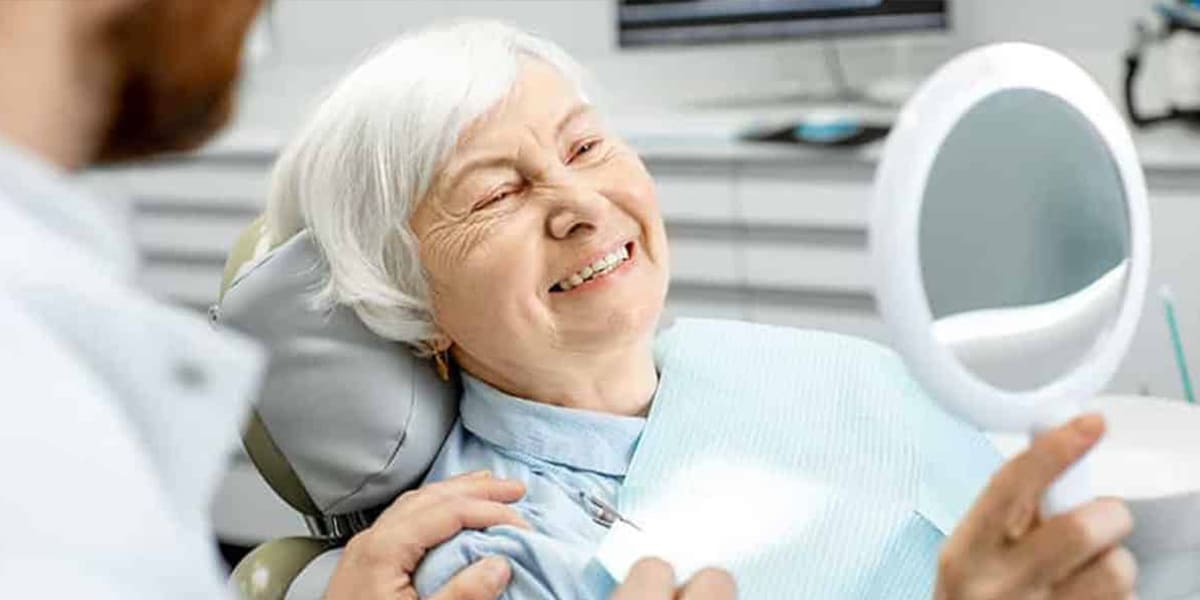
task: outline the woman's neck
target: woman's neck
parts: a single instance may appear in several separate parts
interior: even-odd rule
[[[551,405],[629,416],[643,416],[647,413],[658,383],[651,341],[632,349],[628,348],[602,354],[590,353],[583,355],[559,355],[559,360],[537,365],[510,365],[500,368],[490,368],[466,353],[457,350],[454,357],[462,367],[474,376],[511,395]]]

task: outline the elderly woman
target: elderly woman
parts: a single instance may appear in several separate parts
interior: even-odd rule
[[[279,162],[269,203],[268,228],[277,241],[308,227],[329,265],[323,301],[351,306],[372,330],[430,357],[444,375],[453,361],[462,376],[461,416],[427,477],[430,482],[481,469],[526,483],[528,493],[515,506],[530,527],[504,526],[462,533],[430,552],[416,572],[417,591],[427,596],[462,568],[489,554],[506,557],[513,567],[509,598],[599,598],[612,588],[591,558],[606,530],[588,509],[590,499],[613,503],[637,446],[659,383],[653,348],[668,285],[669,250],[652,179],[635,152],[611,131],[584,92],[579,67],[563,51],[546,41],[496,23],[462,23],[405,36],[350,73],[331,93]],[[1130,529],[1129,515],[1117,501],[1097,501],[1056,519],[1039,520],[1036,508],[1041,490],[1100,437],[1104,424],[1091,416],[1046,436],[1001,470],[942,548],[937,592],[944,597],[1123,597],[1132,589],[1132,559],[1118,544]]]

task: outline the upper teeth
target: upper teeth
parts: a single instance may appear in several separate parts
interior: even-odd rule
[[[613,251],[577,272],[558,282],[558,286],[565,292],[589,280],[608,273],[621,263],[629,258],[628,251],[624,245]]]

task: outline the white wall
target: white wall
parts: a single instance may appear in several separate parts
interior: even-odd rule
[[[685,48],[622,50],[615,45],[615,0],[278,0],[274,6],[274,51],[253,71],[245,84],[240,128],[278,132],[292,129],[320,88],[373,48],[405,30],[439,20],[472,17],[505,19],[555,40],[587,65],[601,85],[601,97],[621,106],[673,105],[744,92],[819,87],[826,84],[819,45],[809,42],[728,45]],[[1084,64],[1110,90],[1116,91],[1121,54],[1131,38],[1132,19],[1147,13],[1151,0],[952,0],[954,26],[951,33],[850,39],[840,42],[852,81],[867,81],[908,64],[915,74],[926,73],[957,50],[985,42],[1008,40],[1033,41],[1064,51]]]

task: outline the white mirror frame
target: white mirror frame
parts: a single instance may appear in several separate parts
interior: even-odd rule
[[[1027,432],[1059,424],[1078,412],[1079,403],[1102,390],[1120,365],[1135,331],[1147,289],[1150,258],[1150,231],[1146,186],[1136,150],[1125,122],[1101,89],[1082,68],[1049,49],[1022,43],[1006,43],[975,49],[951,61],[930,78],[904,108],[887,142],[876,174],[870,230],[870,249],[878,307],[889,327],[894,347],[901,352],[914,376],[941,405],[985,430]],[[974,375],[933,338],[933,319],[924,287],[919,250],[919,229],[926,182],[942,144],[958,122],[975,106],[995,93],[1015,89],[1039,90],[1062,100],[1086,117],[1109,148],[1124,186],[1130,237],[1129,277],[1117,318],[1111,329],[1068,374],[1044,386],[1028,391],[1002,391]]]

